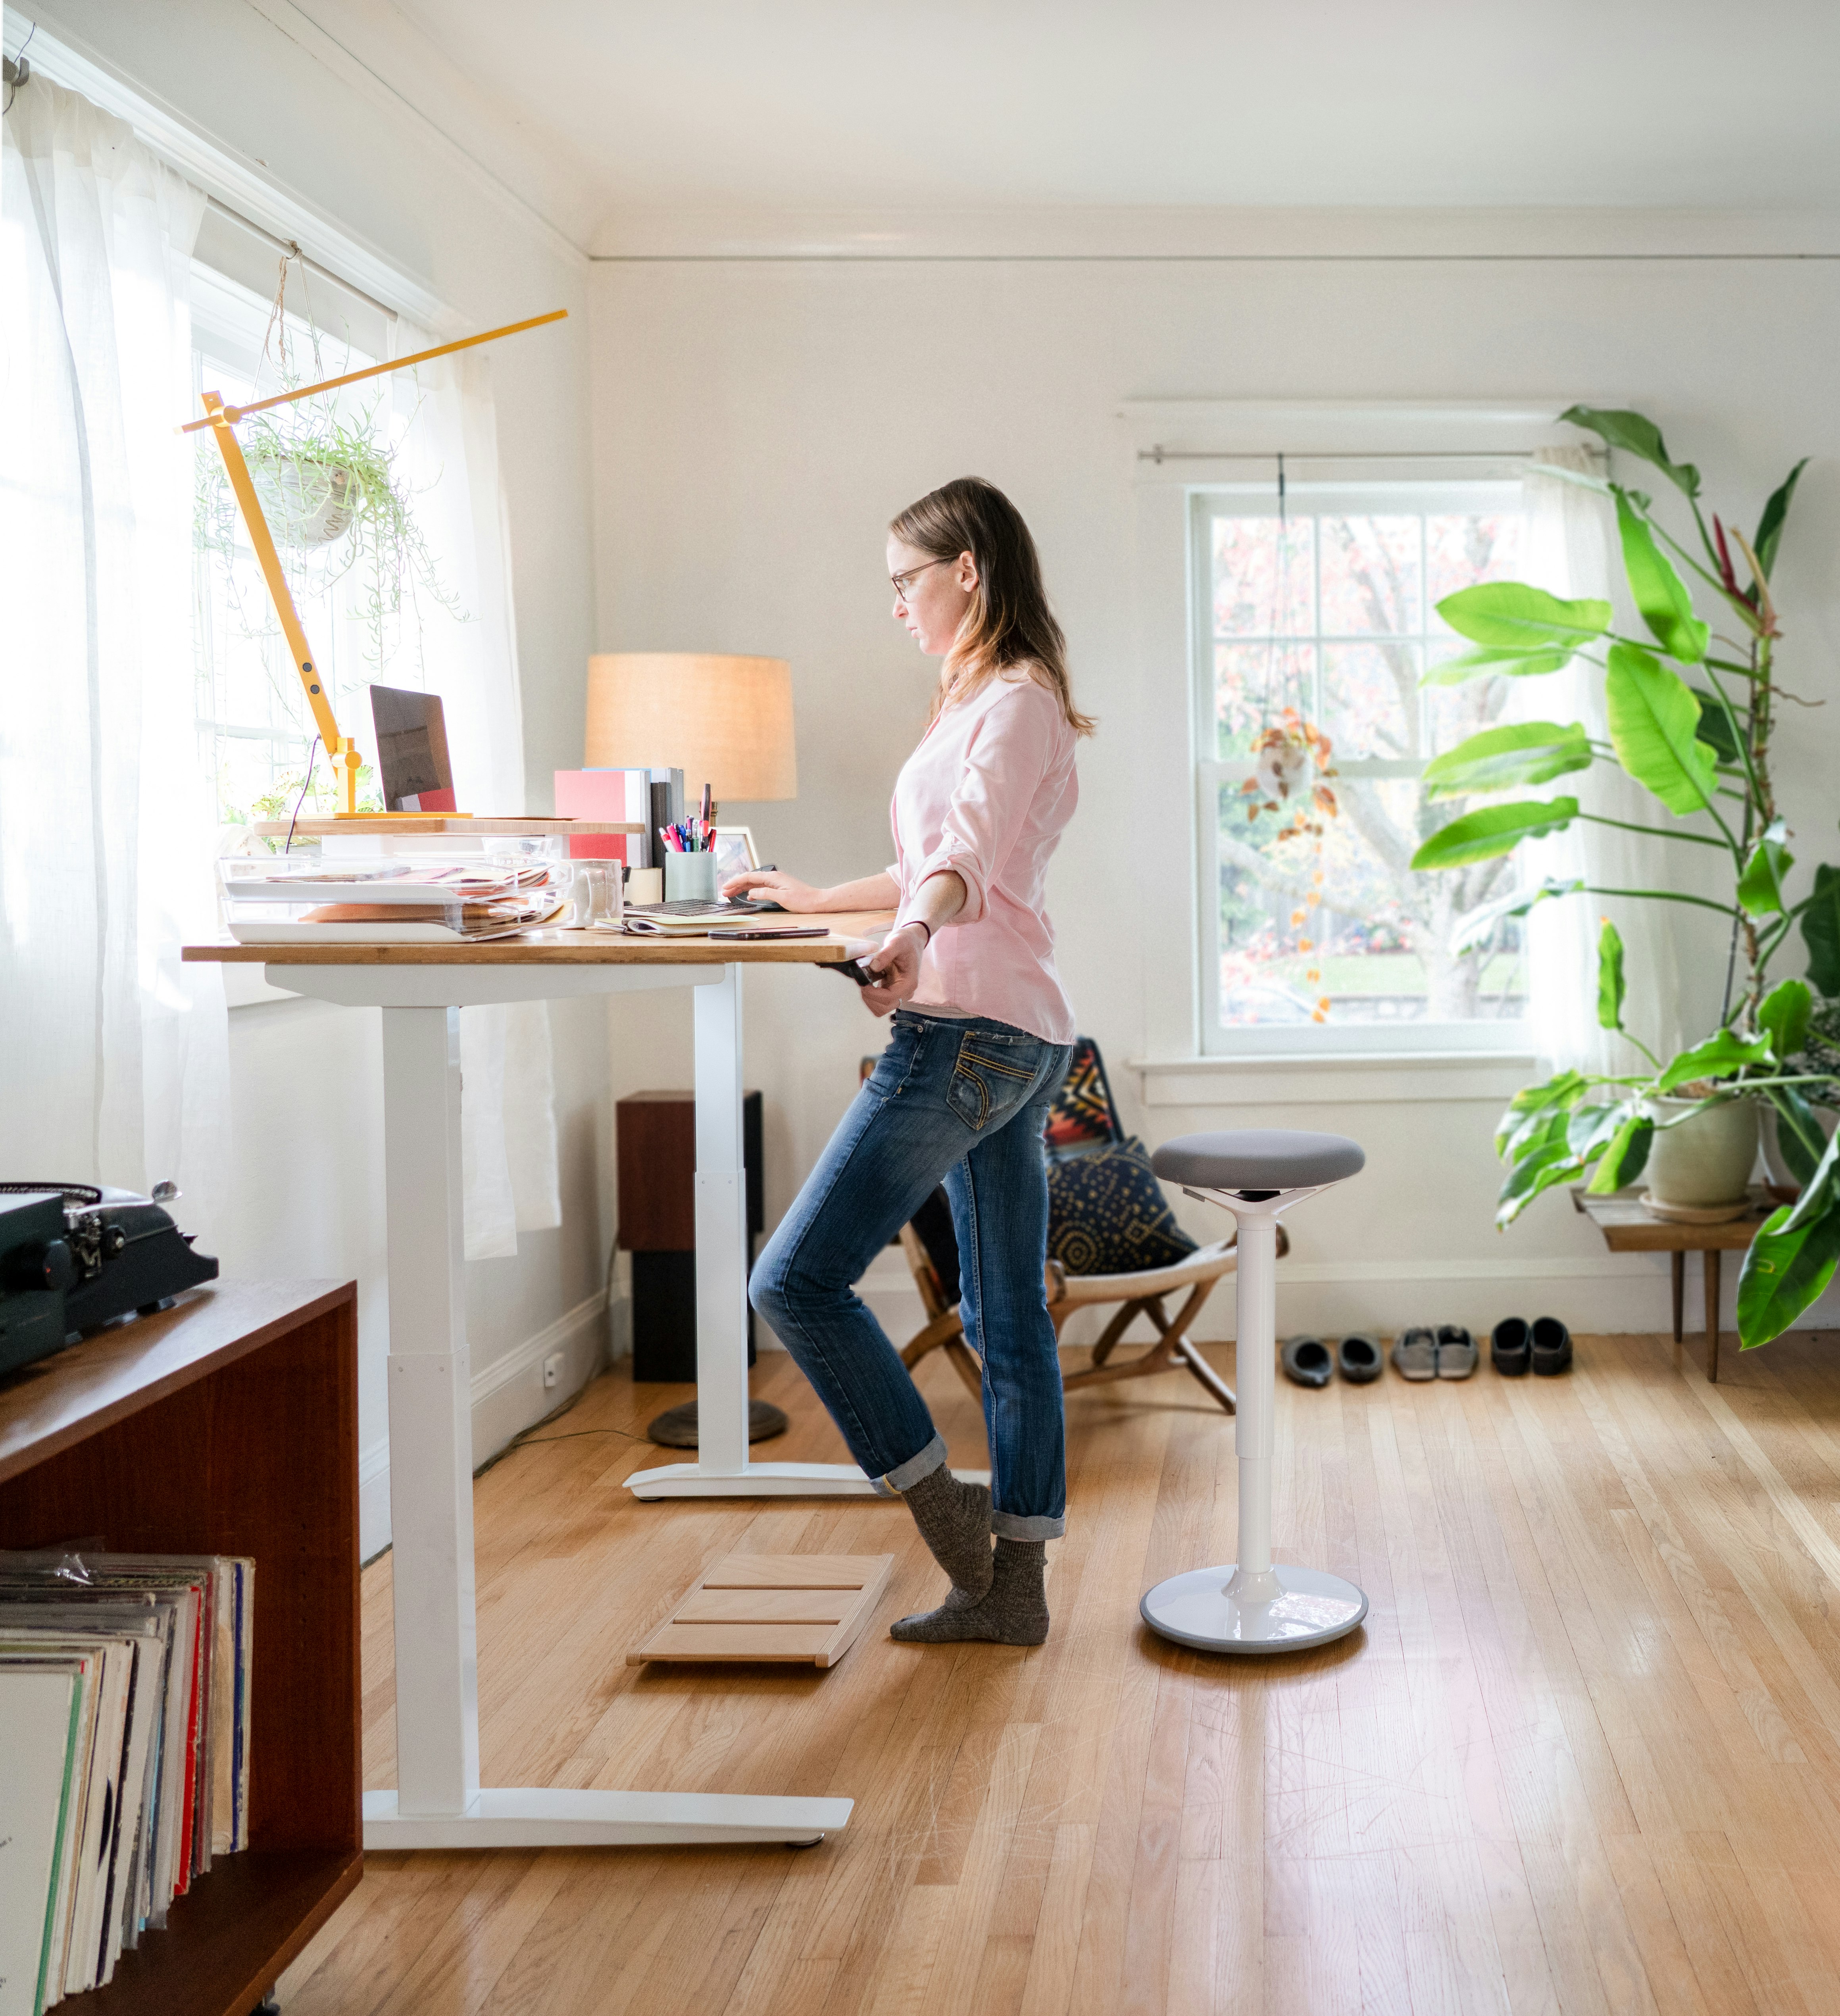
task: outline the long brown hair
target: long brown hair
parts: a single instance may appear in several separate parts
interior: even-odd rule
[[[938,560],[952,561],[969,551],[978,572],[978,588],[945,664],[931,713],[934,719],[945,706],[969,697],[1010,667],[1020,668],[1054,693],[1068,724],[1082,736],[1095,733],[1096,722],[1075,707],[1066,661],[1066,639],[1048,603],[1035,545],[1021,514],[999,489],[978,477],[960,477],[920,499],[892,520],[888,530],[896,538]]]

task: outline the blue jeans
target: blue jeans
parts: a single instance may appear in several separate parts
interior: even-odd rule
[[[983,1401],[992,1464],[994,1532],[1014,1539],[1044,1540],[1064,1532],[1065,1490],[1063,1399],[1055,1334],[1046,1311],[1044,1276],[1048,1207],[1042,1137],[1048,1107],[1066,1074],[1071,1050],[993,1020],[934,1017],[902,1008],[895,1013],[889,1043],[754,1269],[750,1297],[814,1386],[863,1471],[888,1491],[906,1491],[946,1460],[945,1445],[898,1352],[854,1288],[872,1262],[942,1181],[948,1191],[960,1255],[961,1312],[967,1340],[983,1364]]]

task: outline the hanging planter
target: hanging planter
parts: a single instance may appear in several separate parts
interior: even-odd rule
[[[1281,840],[1305,833],[1320,838],[1320,816],[1337,816],[1338,802],[1327,780],[1334,777],[1330,740],[1294,708],[1285,708],[1277,725],[1265,729],[1251,745],[1255,773],[1241,786],[1249,819],[1256,819],[1261,812],[1291,812],[1293,815],[1276,837]]]
[[[317,455],[282,453],[251,466],[251,478],[272,531],[279,544],[304,550],[332,544],[344,538],[357,517],[361,492],[359,481],[351,468]]]

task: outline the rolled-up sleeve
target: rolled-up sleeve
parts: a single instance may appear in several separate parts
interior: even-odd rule
[[[914,873],[907,888],[911,895],[934,873],[956,871],[966,886],[965,906],[952,920],[953,926],[976,923],[985,916],[988,886],[1002,869],[1024,826],[1053,747],[1052,697],[1032,683],[1017,686],[989,709],[966,754],[964,766],[943,819],[939,844]]]

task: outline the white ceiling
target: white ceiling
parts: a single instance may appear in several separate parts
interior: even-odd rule
[[[851,0],[298,0],[406,97],[426,96],[435,69],[488,98],[512,153],[546,163],[545,185],[578,178],[578,217],[655,206],[916,208],[1030,205],[1609,206],[1805,210],[1840,205],[1840,5],[1836,0],[1307,0],[1288,5],[1223,0],[935,0],[907,8]],[[426,36],[431,65],[417,74],[412,50]]]

